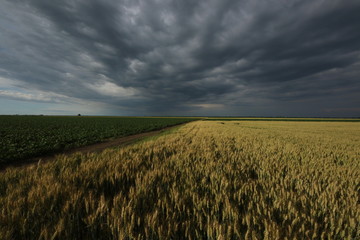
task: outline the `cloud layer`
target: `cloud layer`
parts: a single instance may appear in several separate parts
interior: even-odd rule
[[[59,101],[63,98],[72,98],[105,104],[116,114],[128,113],[138,115],[222,115],[345,116],[360,116],[360,78],[360,2],[356,0],[336,0],[332,1],[316,0],[288,1],[270,0],[180,1],[170,0],[154,1],[68,0],[10,0],[0,2],[0,98],[22,98],[29,101]],[[49,95],[31,96],[25,91],[42,91]]]

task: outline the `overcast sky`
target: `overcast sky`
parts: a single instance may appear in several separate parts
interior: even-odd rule
[[[0,114],[69,114],[114,115],[202,115],[253,116],[315,116],[360,117],[360,0],[354,0],[142,0],[0,0]]]

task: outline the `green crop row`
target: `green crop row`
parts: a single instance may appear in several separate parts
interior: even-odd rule
[[[170,239],[249,239],[253,240],[294,239],[360,239],[360,125],[355,123],[283,122],[227,122],[197,121],[185,125],[165,135],[121,148],[109,149],[100,153],[76,154],[69,156],[60,155],[54,161],[23,168],[10,168],[0,174],[0,239],[117,239],[121,240]]]
[[[18,160],[33,157],[64,150],[75,147],[100,142],[108,138],[125,136],[155,130],[169,126],[191,121],[195,119],[189,118],[153,118],[105,117],[88,117],[50,116],[0,116],[0,163],[4,164]]]

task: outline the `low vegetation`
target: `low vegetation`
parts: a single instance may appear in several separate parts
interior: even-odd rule
[[[215,117],[209,117],[204,120],[209,121],[280,121],[284,122],[282,121],[288,122],[286,121],[295,122],[360,122],[360,118],[280,118],[282,117],[278,118],[277,117],[273,118],[260,118],[234,117],[219,118]]]
[[[194,120],[190,118],[152,118],[108,117],[73,117],[67,116],[63,117],[59,116],[0,116],[0,163],[4,164],[18,160],[50,153],[88,144],[99,142],[112,137],[118,137],[155,130],[177,124]]]
[[[281,122],[231,122],[199,121],[187,124],[166,135],[119,149],[107,150],[100,154],[77,154],[69,157],[59,156],[56,161],[21,169],[9,169],[0,174],[0,239],[360,239],[360,147],[360,125],[355,123]]]

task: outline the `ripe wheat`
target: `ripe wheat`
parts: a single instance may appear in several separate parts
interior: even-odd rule
[[[7,239],[294,239],[355,239],[360,237],[360,125],[356,123],[237,122],[192,122],[169,134],[120,149],[107,150],[100,154],[75,155],[70,157],[60,156],[56,161],[27,168],[8,170],[0,175],[0,239]]]

